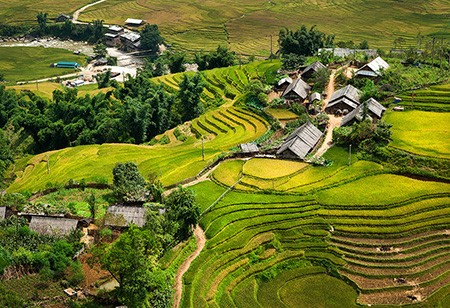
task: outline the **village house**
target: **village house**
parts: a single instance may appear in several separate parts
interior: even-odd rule
[[[108,207],[107,212],[105,216],[105,225],[108,226],[122,228],[130,226],[131,224],[135,224],[139,227],[143,227],[146,221],[146,208],[142,207],[132,206],[124,206],[115,205]]]
[[[55,19],[55,22],[64,22],[71,19],[71,16],[69,15],[63,14],[58,15]]]
[[[288,77],[283,77],[285,78],[280,79],[277,84],[277,91],[280,92],[284,92],[289,85],[293,82],[292,78]]]
[[[141,37],[139,33],[135,32],[128,32],[120,35],[120,42],[121,40],[122,49],[129,52],[130,51],[135,51],[140,49],[140,41]]]
[[[382,118],[381,117],[386,110],[386,108],[373,98],[369,98],[368,100],[360,105],[352,111],[342,118],[341,126],[351,125],[357,121],[359,122],[363,120],[364,114],[364,109],[366,105],[367,111],[366,117],[372,121],[372,122]]]
[[[360,69],[356,71],[355,76],[355,77],[366,78],[377,78],[381,76],[383,71],[389,68],[389,64],[382,59],[381,57],[377,57],[372,61],[360,68]]]
[[[140,19],[128,18],[125,22],[126,25],[136,27],[140,26],[144,24],[144,21]]]
[[[256,143],[255,142],[251,142],[251,143],[240,144],[241,153],[246,153],[244,154],[251,153],[258,153],[259,151],[259,149]]]
[[[340,115],[349,113],[355,109],[360,105],[360,99],[362,92],[356,88],[351,85],[347,85],[346,87],[342,88],[337,91],[333,93],[325,109],[326,112],[332,114],[336,114]]]
[[[285,100],[299,102],[297,103],[302,103],[308,98],[309,92],[311,88],[306,82],[299,78],[298,79],[294,81],[290,84],[289,85],[283,93],[282,96]]]
[[[298,128],[286,138],[278,150],[276,154],[279,157],[289,159],[304,159],[309,152],[314,148],[319,141],[323,134],[323,133],[310,122],[307,122]]]
[[[326,66],[321,63],[322,62],[317,61],[313,63],[305,68],[301,74],[301,77],[306,80],[312,77],[314,73],[315,73],[322,69],[326,69]]]
[[[115,25],[109,27],[106,34],[105,35],[105,39],[106,45],[110,47],[114,47],[120,45],[120,35],[124,33],[124,29],[122,27]]]
[[[77,228],[78,223],[78,219],[71,219],[62,217],[48,216],[36,216],[32,215],[29,228],[34,231],[41,234],[56,235],[68,235]]]
[[[369,57],[373,57],[377,56],[377,50],[373,49],[362,49],[342,48],[321,48],[317,51],[319,55],[324,52],[332,52],[333,56],[344,58],[353,55],[360,53],[363,53]]]

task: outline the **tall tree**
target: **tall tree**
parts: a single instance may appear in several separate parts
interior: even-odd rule
[[[39,12],[36,17],[39,26],[39,30],[41,35],[45,34],[45,32],[47,28],[47,21],[48,13],[46,12]]]
[[[148,24],[144,26],[140,33],[141,35],[141,48],[146,50],[150,50],[156,53],[159,49],[159,45],[163,43],[163,39],[160,33],[157,25],[153,24]]]
[[[328,47],[333,47],[334,35],[327,35],[318,30],[315,25],[308,30],[305,25],[302,25],[300,29],[296,31],[293,31],[285,28],[285,29],[280,30],[279,36],[279,40],[280,52],[282,55],[289,54],[294,54],[306,56],[311,56],[315,54],[319,48]]]
[[[136,164],[132,162],[126,162],[124,163],[117,163],[113,170],[113,188],[116,195],[118,199],[127,202],[145,201],[146,197],[146,184],[145,180],[140,173],[138,169]]]
[[[186,73],[179,85],[180,90],[179,91],[178,98],[181,105],[181,118],[183,122],[193,119],[200,115],[204,111],[204,106],[200,99],[202,93],[204,88],[201,75],[197,73],[191,77]]]
[[[169,195],[166,200],[167,216],[169,220],[178,224],[177,232],[175,234],[178,239],[183,240],[188,238],[192,233],[191,229],[197,224],[200,217],[200,209],[196,202],[194,194],[192,190],[185,188],[180,187]]]

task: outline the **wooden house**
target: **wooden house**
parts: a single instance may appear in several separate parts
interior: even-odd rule
[[[143,25],[144,23],[144,21],[140,19],[128,18],[127,20],[126,18],[125,24],[129,26],[137,27]]]
[[[309,152],[314,148],[319,141],[323,134],[323,133],[310,122],[307,122],[298,128],[286,138],[278,150],[276,155],[282,158],[293,159],[304,159]]]
[[[131,224],[135,224],[139,227],[145,226],[146,218],[146,208],[142,207],[132,206],[124,206],[115,205],[108,207],[107,212],[105,216],[105,225],[109,226],[122,228],[130,226]]]
[[[78,219],[71,219],[62,217],[46,216],[31,216],[31,220],[29,226],[30,229],[36,232],[41,234],[60,235],[66,235],[76,229],[78,224]]]
[[[254,142],[249,142],[251,143],[240,144],[241,153],[258,153],[259,151],[259,149],[256,143]]]
[[[347,85],[346,87],[340,89],[333,93],[325,109],[326,113],[337,114],[341,114],[345,113],[345,109],[348,113],[356,109],[360,104],[359,100],[362,94],[362,92],[356,88],[351,85]]]
[[[306,82],[299,78],[291,83],[282,94],[282,97],[289,101],[293,101],[301,103],[303,103],[308,97],[309,92],[311,88]]]
[[[379,103],[379,102],[372,98],[371,98],[360,105],[352,111],[342,118],[341,126],[352,125],[353,123],[362,121],[364,116],[364,109],[367,105],[367,112],[366,117],[372,121],[380,119],[386,110],[386,108]]]
[[[381,57],[377,57],[372,61],[360,68],[360,69],[356,71],[355,76],[355,77],[364,78],[376,78],[380,77],[383,71],[389,68],[389,64],[382,59]]]
[[[322,62],[317,61],[313,63],[305,68],[301,74],[301,77],[306,80],[312,77],[314,73],[315,73],[322,69],[326,69],[326,66],[321,63]]]
[[[293,81],[292,78],[288,77],[284,77],[278,81],[276,90],[279,92],[284,92],[289,85],[292,84]]]
[[[114,47],[120,45],[121,40],[120,39],[120,35],[124,33],[124,29],[122,27],[115,25],[109,27],[106,34],[105,35],[105,41],[107,46]]]
[[[69,15],[63,14],[58,15],[55,19],[55,22],[64,22],[68,20],[71,20],[71,16]]]
[[[135,32],[128,32],[120,35],[120,40],[122,47],[125,51],[135,51],[140,49],[140,41],[141,37],[139,33]]]

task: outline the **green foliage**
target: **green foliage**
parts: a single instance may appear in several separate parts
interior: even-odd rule
[[[286,70],[295,70],[300,68],[305,63],[306,59],[307,58],[303,55],[299,55],[294,53],[290,53],[286,54],[282,54],[282,68]]]
[[[109,87],[111,84],[111,71],[107,69],[105,73],[100,73],[94,76],[97,82],[99,90],[100,89]]]
[[[141,48],[145,50],[151,50],[151,51],[156,53],[159,49],[159,45],[163,43],[163,38],[162,38],[157,25],[155,24],[146,24],[140,33],[141,35]]]
[[[305,25],[302,25],[299,30],[293,31],[288,29],[284,29],[280,30],[279,35],[279,40],[280,52],[284,57],[284,55],[293,54],[303,56],[310,56],[314,55],[319,48],[328,47],[332,47],[334,38],[334,35],[330,35],[328,36],[320,31],[314,26],[308,30]]]
[[[178,99],[180,104],[180,108],[181,120],[184,122],[195,118],[202,114],[204,110],[204,106],[200,99],[204,86],[201,75],[198,73],[191,77],[187,74],[183,75],[183,79],[179,85],[180,90],[178,95]]]
[[[236,61],[236,57],[235,52],[230,51],[227,47],[218,46],[216,50],[206,54],[202,52],[196,53],[194,56],[194,60],[197,65],[198,63],[199,70],[212,69],[222,67],[226,67],[234,65]]]
[[[312,76],[312,80],[314,84],[312,91],[316,91],[320,93],[321,93],[325,90],[328,83],[329,82],[330,72],[329,70],[325,68],[321,68],[316,72],[314,72]]]
[[[106,46],[102,43],[98,43],[100,44],[95,45],[94,49],[93,47],[94,55],[97,58],[102,58],[106,57],[107,53]]]
[[[182,72],[186,71],[185,70],[186,54],[182,52],[169,52],[168,55],[164,54],[167,58],[168,67],[170,71],[172,74]]]
[[[117,198],[122,201],[126,202],[130,202],[145,201],[147,197],[146,181],[142,176],[139,171],[136,164],[132,162],[126,162],[124,163],[117,163],[113,170],[113,188]]]
[[[166,215],[169,220],[173,222],[177,223],[177,229],[175,233],[176,237],[182,240],[187,239],[192,233],[191,228],[197,224],[200,217],[200,209],[195,200],[195,196],[192,190],[180,187],[177,190],[173,191],[167,198],[165,202],[167,209]]]

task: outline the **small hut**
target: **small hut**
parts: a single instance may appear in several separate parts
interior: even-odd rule
[[[387,109],[379,103],[379,102],[372,98],[371,98],[360,105],[352,111],[342,118],[341,126],[351,125],[357,121],[359,122],[363,120],[364,116],[364,108],[365,104],[367,107],[367,111],[366,118],[371,120],[372,122],[377,119],[381,119],[382,115]]]
[[[364,78],[376,78],[380,77],[383,71],[389,68],[389,64],[382,59],[381,57],[377,57],[372,61],[360,68],[360,69],[356,71],[355,76],[355,77]]]
[[[333,93],[325,109],[327,113],[338,114],[336,113],[341,113],[345,110],[350,112],[357,108],[360,104],[359,100],[362,94],[362,92],[356,88],[351,85],[347,85],[346,87],[342,88],[337,91]]]
[[[277,91],[280,92],[284,92],[289,85],[292,84],[293,81],[292,78],[288,77],[283,77],[285,78],[280,79],[277,84]]]
[[[146,218],[146,210],[144,207],[130,206],[125,206],[113,205],[108,208],[105,217],[105,225],[115,227],[119,227],[121,228],[130,226],[131,224],[135,224],[139,227],[145,226]]]
[[[256,143],[255,142],[251,142],[251,143],[240,144],[241,153],[246,153],[244,154],[251,153],[258,153],[259,151],[259,149]]]
[[[30,229],[36,232],[41,234],[60,235],[66,235],[68,234],[77,228],[78,220],[76,219],[71,219],[62,217],[46,216],[31,216],[31,220],[29,226]]]
[[[276,154],[280,157],[290,159],[304,159],[309,152],[314,148],[322,136],[324,134],[309,121],[298,128],[285,139],[283,143],[278,150]]]
[[[317,61],[308,66],[304,69],[301,75],[302,78],[306,80],[312,77],[314,73],[315,73],[322,69],[326,69],[326,66],[319,61]]]
[[[283,93],[282,95],[286,100],[293,101],[301,103],[303,103],[308,96],[309,92],[311,88],[306,82],[299,78],[291,83],[286,89]]]

